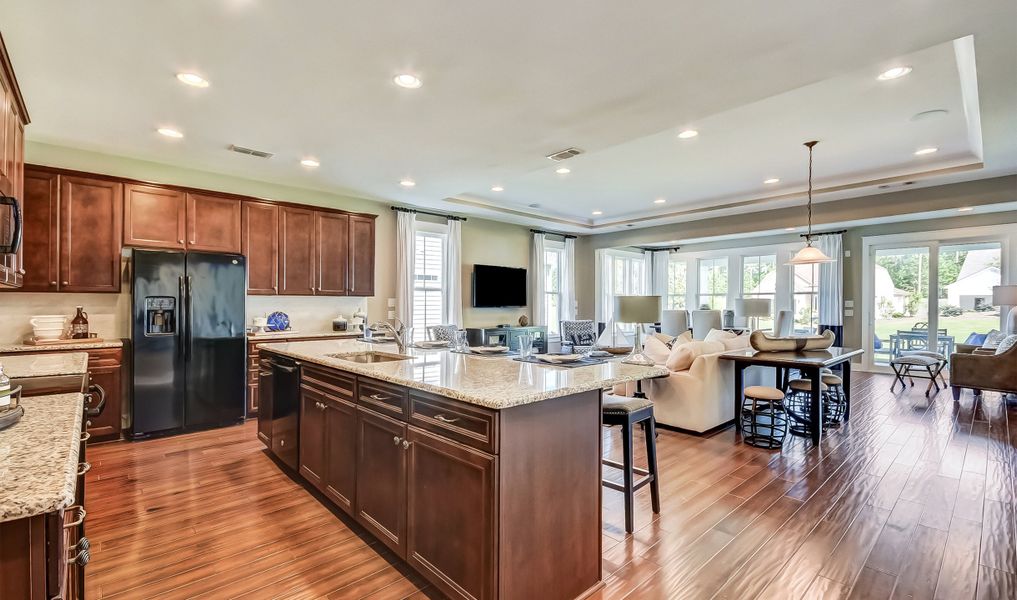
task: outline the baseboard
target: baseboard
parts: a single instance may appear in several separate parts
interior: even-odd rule
[[[667,430],[694,436],[699,437],[710,437],[718,433],[727,429],[735,424],[735,420],[731,420],[709,429],[702,432],[699,432],[661,423],[660,421],[656,422],[656,427]]]

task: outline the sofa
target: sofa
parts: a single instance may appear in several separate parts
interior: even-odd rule
[[[697,434],[706,433],[731,423],[735,419],[734,403],[734,370],[732,361],[721,359],[720,355],[727,351],[748,348],[748,336],[713,330],[701,341],[692,341],[689,336],[676,338],[674,347],[668,348],[663,338],[670,336],[652,336],[647,339],[644,351],[657,365],[680,367],[665,378],[650,379],[642,381],[642,390],[654,404],[654,415],[658,424]],[[758,367],[750,367],[744,371],[744,385],[774,385],[774,371]],[[673,359],[677,349],[685,344],[698,345],[690,365],[669,363],[667,359]],[[614,394],[632,396],[636,390],[636,383],[629,383],[615,387]]]

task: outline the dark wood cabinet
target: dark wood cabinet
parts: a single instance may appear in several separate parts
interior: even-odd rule
[[[314,225],[316,246],[314,254],[315,264],[315,295],[345,296],[348,292],[348,281],[351,217],[347,214],[314,211]]]
[[[349,281],[348,294],[354,296],[374,296],[375,244],[375,218],[361,215],[349,215]]]
[[[324,493],[338,506],[351,516],[355,516],[357,447],[357,412],[354,404],[334,397],[326,397],[325,422],[326,449],[325,480]]]
[[[182,191],[158,186],[138,184],[125,184],[124,189],[124,212],[123,245],[174,250],[184,250],[186,246],[186,214],[185,195]]]
[[[262,360],[259,365],[258,376],[258,383],[255,389],[258,399],[257,405],[258,409],[258,437],[270,450],[273,446],[272,441],[273,388],[273,374],[270,361]]]
[[[301,395],[301,407],[299,427],[299,473],[320,490],[323,489],[326,454],[326,445],[325,434],[326,426],[325,405],[322,394],[306,386],[302,386]]]
[[[237,198],[195,193],[186,194],[187,232],[186,242],[188,250],[228,253],[241,253],[241,201]]]
[[[314,265],[315,261],[314,211],[310,210],[283,206],[280,210],[279,256],[279,293],[283,295],[313,295],[315,291]]]
[[[105,403],[101,415],[88,418],[89,423],[87,430],[95,441],[120,440],[122,429],[121,418],[125,379],[123,376],[122,353],[120,349],[107,351],[95,350],[89,352],[89,372],[92,403],[98,402],[104,398]]]
[[[58,174],[51,172],[26,169],[25,174],[23,247],[25,272],[22,291],[44,292],[57,290],[59,285],[59,242],[59,193]]]
[[[121,285],[120,271],[123,198],[123,183],[77,176],[60,176],[60,227],[59,249],[60,257],[60,292],[119,292]]]
[[[15,76],[13,68],[2,39],[0,37],[0,195],[14,198],[18,207],[24,212],[23,192],[24,148],[24,129],[29,121],[26,108]],[[0,254],[0,287],[18,288],[23,285],[24,265],[24,244],[16,252]],[[5,240],[15,228],[14,214],[12,208],[4,207],[0,214],[0,230]]]
[[[408,442],[407,493],[407,547],[406,560],[417,569],[460,590],[457,596],[480,599],[494,599],[496,524],[496,457],[467,448],[425,431],[410,426],[406,437]]]
[[[405,556],[406,544],[406,477],[407,451],[403,447],[406,435],[406,426],[401,422],[358,406],[357,411],[358,446],[357,453],[356,518],[360,523],[400,556]]]
[[[271,203],[244,201],[242,205],[242,253],[247,257],[248,275],[248,293],[255,295],[273,295],[278,293],[279,277],[279,210],[279,206]]]

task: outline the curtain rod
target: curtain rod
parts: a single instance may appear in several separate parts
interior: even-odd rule
[[[577,239],[576,235],[560,233],[556,232],[536,229],[530,229],[530,232],[535,233],[550,235],[559,236],[566,239]]]
[[[401,212],[422,214],[444,218],[448,220],[461,221],[467,221],[467,218],[448,214],[427,211],[398,206],[390,206],[391,210]]]
[[[844,234],[849,230],[843,229],[842,230],[830,231],[810,234],[813,236],[811,237],[816,237],[824,235],[831,235]],[[800,237],[807,237],[809,234],[800,234]]]
[[[680,249],[680,246],[648,247],[635,246],[636,248],[645,252],[666,251],[676,251]]]

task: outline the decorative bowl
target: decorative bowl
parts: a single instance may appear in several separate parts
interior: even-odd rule
[[[270,314],[267,318],[267,329],[270,331],[284,331],[290,329],[290,323],[288,315],[285,312],[277,311]]]

